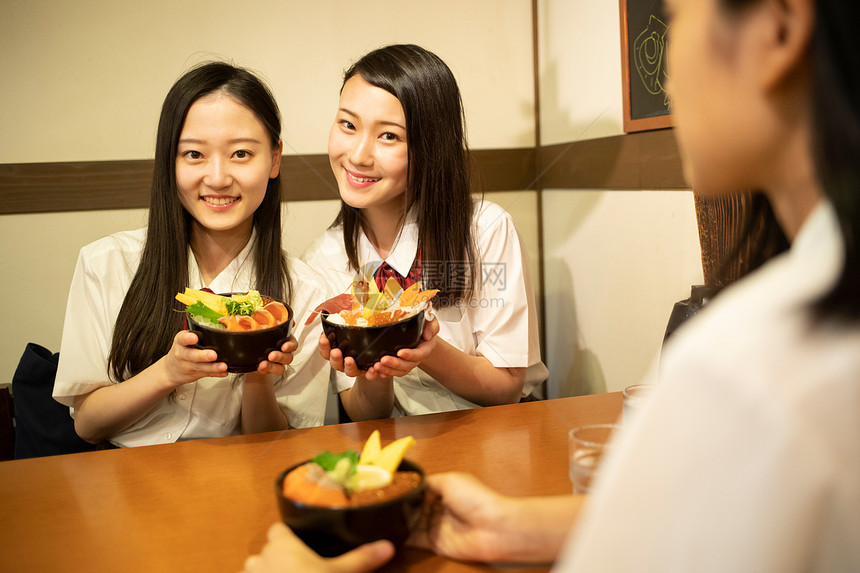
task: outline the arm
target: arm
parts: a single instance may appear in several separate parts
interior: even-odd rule
[[[363,376],[357,376],[353,387],[343,391],[339,394],[345,410],[353,421],[385,418],[390,417],[394,403],[393,379],[389,378],[385,379],[380,378],[370,380]]]
[[[342,352],[338,349],[331,349],[330,343],[325,335],[321,333],[319,341],[319,353],[329,361],[333,369],[355,378],[355,382],[352,387],[340,392],[339,396],[347,413],[353,421],[385,418],[390,417],[394,404],[394,398],[393,379],[376,376],[372,371],[369,376],[359,370],[351,357],[344,358]]]
[[[518,402],[522,394],[528,365],[539,361],[539,346],[533,290],[528,272],[528,259],[510,216],[495,204],[485,203],[476,216],[479,259],[496,272],[481,272],[481,282],[478,297],[489,304],[465,309],[475,342],[477,356],[463,350],[438,337],[434,347],[399,350],[397,358],[385,357],[366,375],[401,376],[417,366],[455,394],[481,406]]]
[[[423,527],[419,527],[410,540],[412,544],[431,549],[440,554],[454,559],[490,562],[531,563],[547,563],[556,560],[585,500],[583,496],[564,496],[516,498],[502,495],[487,487],[470,474],[456,473],[428,475],[427,484],[435,499],[430,502]]]
[[[431,354],[421,361],[419,367],[441,384],[456,394],[470,401],[483,406],[497,405],[518,402],[522,393],[526,368],[507,368],[495,367],[489,360],[482,356],[472,356],[447,343],[444,339],[437,338],[435,348]],[[404,349],[398,352],[398,357],[408,362],[418,354],[415,350]],[[381,373],[387,374],[386,362],[395,362],[386,357],[382,361]]]
[[[274,351],[269,354],[268,361],[261,362],[256,372],[246,374],[244,381],[240,419],[240,427],[243,434],[254,433],[287,429],[289,425],[288,415],[279,407],[276,396],[275,385],[278,378],[285,372],[286,366],[293,361],[293,352],[298,348],[298,344],[294,336],[290,336],[289,340],[282,346],[280,351]]]
[[[200,350],[192,347],[197,341],[196,334],[182,330],[175,337],[169,353],[133,377],[121,383],[101,387],[91,392],[75,397],[74,406],[76,411],[75,422],[76,432],[86,441],[96,443],[115,435],[130,426],[145,415],[177,387],[205,376],[227,377],[226,364],[214,361],[217,354],[212,350]]]

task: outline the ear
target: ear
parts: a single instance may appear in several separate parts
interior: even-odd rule
[[[279,138],[277,147],[272,151],[272,166],[269,178],[271,179],[277,177],[279,173],[280,169],[281,159],[283,147],[283,142]]]
[[[765,27],[764,44],[765,51],[761,69],[761,79],[764,87],[769,90],[777,87],[789,78],[803,66],[806,60],[814,28],[815,20],[814,0],[767,0],[762,15],[767,23]]]

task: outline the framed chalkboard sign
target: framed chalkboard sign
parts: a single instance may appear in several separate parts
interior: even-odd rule
[[[668,28],[662,9],[662,0],[620,0],[623,104],[623,127],[625,132],[630,132],[671,127],[672,123],[668,97],[664,87],[666,82],[666,35]]]

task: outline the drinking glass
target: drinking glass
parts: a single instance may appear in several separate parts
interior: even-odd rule
[[[619,427],[613,424],[596,424],[582,426],[571,429],[569,433],[569,464],[570,476],[575,494],[585,494],[589,493],[592,481],[597,471],[602,458],[608,449],[612,433]]]
[[[644,405],[648,400],[655,389],[657,385],[649,384],[636,384],[627,387],[622,392],[623,399],[622,418],[622,422],[629,422]]]

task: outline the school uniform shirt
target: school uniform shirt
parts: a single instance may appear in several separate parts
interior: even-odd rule
[[[80,252],[71,285],[62,338],[59,364],[53,394],[55,399],[71,408],[72,417],[74,397],[111,384],[107,366],[114,325],[126,293],[138,267],[145,241],[146,228],[111,235],[84,247]],[[123,447],[175,442],[180,440],[238,435],[244,375],[232,374],[224,378],[208,377],[177,387],[173,393],[142,418],[109,440],[114,444]],[[329,282],[298,259],[289,259],[293,285],[291,307],[295,313],[293,333],[299,345],[292,362],[275,385],[278,403],[287,416],[291,428],[323,425],[331,366],[318,353],[318,344],[321,328],[318,319],[309,326],[304,325],[305,319],[323,293],[333,295]],[[255,234],[235,259],[209,285],[204,285],[196,260],[189,248],[189,287],[197,289],[207,287],[216,292],[242,292],[255,288],[252,246]],[[172,297],[175,293],[163,293]]]
[[[547,371],[540,357],[536,310],[532,285],[529,275],[527,254],[509,214],[499,206],[487,201],[475,201],[473,228],[478,257],[479,294],[469,301],[462,301],[452,307],[433,310],[440,326],[439,337],[469,355],[486,357],[495,367],[527,368],[522,396],[528,396],[538,383],[546,379]],[[394,378],[395,406],[391,416],[418,414],[473,408],[477,405],[453,393],[417,367],[406,376]],[[330,281],[346,292],[356,273],[350,270],[341,227],[329,230],[309,248],[304,257],[311,267],[327,274]],[[410,212],[396,242],[384,262],[406,278],[418,258],[418,227],[414,214]],[[357,249],[360,263],[380,262],[380,257],[366,236],[361,232]],[[355,379],[337,372],[335,383],[336,392],[340,392],[353,386]],[[419,264],[425,270],[430,266],[444,263],[422,259]]]
[[[844,253],[835,213],[823,200],[803,225],[790,250],[716,297],[696,318],[680,328],[667,345],[660,369],[656,394],[635,420],[622,420],[624,428],[603,468],[578,526],[571,532],[568,551],[558,565],[558,571],[645,572],[689,571],[704,572],[753,571],[760,573],[860,571],[860,326],[812,325],[808,305],[830,290],[842,269]]]

